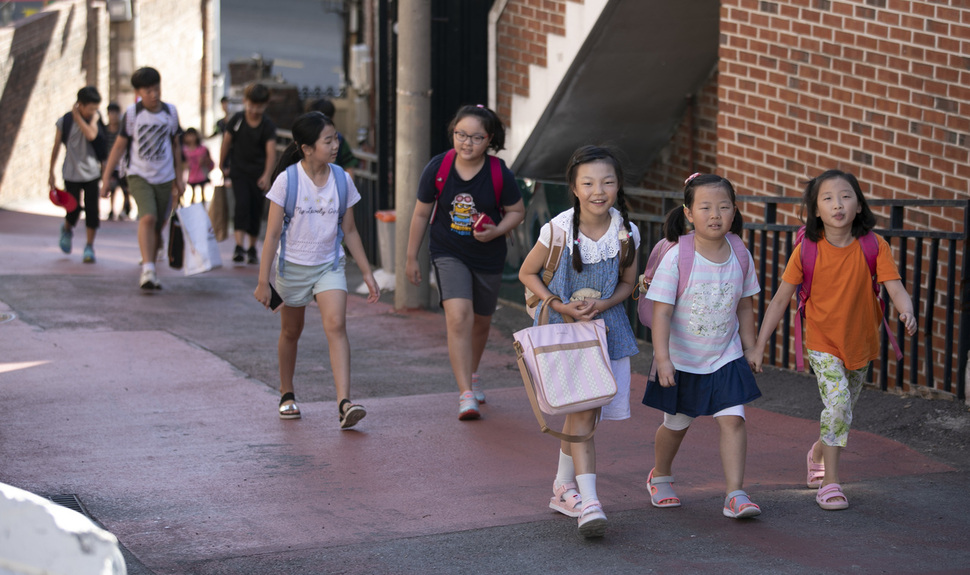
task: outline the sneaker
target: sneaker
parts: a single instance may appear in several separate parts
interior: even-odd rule
[[[62,225],[60,233],[60,238],[59,242],[60,248],[65,254],[70,254],[72,250],[72,241],[73,231],[67,228],[66,225]]]
[[[570,517],[579,517],[581,514],[582,504],[582,500],[581,496],[578,492],[576,483],[571,482],[560,485],[554,484],[553,495],[548,506],[552,509]]]
[[[251,246],[246,252],[247,256],[247,264],[258,264],[257,252],[255,246]]]
[[[95,263],[95,257],[94,253],[93,248],[90,244],[87,244],[83,251],[83,263]]]
[[[161,289],[161,287],[157,280],[156,274],[154,270],[143,270],[141,273],[139,284],[142,290],[152,290]]]
[[[476,400],[472,391],[461,392],[459,403],[459,411],[458,420],[470,420],[479,419],[481,415],[479,409],[478,401]]]
[[[236,245],[233,256],[232,261],[238,263],[244,262],[245,258],[245,253],[241,245]]]
[[[338,409],[340,428],[345,429],[351,428],[366,416],[366,411],[363,406],[351,403],[350,400],[345,399],[341,403]]]
[[[472,373],[472,382],[471,387],[476,400],[481,404],[486,403],[486,398],[484,393],[481,389],[479,385],[479,373]]]
[[[586,538],[601,537],[605,534],[607,523],[607,519],[598,500],[593,500],[584,504],[578,521],[578,528],[581,534]]]

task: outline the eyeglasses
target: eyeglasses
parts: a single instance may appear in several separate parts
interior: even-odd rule
[[[464,143],[470,139],[474,145],[479,145],[486,141],[487,136],[478,134],[479,135],[469,135],[461,131],[455,131],[454,134],[455,139],[460,143]]]

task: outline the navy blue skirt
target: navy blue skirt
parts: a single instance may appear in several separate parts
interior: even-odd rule
[[[707,374],[696,374],[677,370],[674,377],[676,385],[669,387],[662,387],[657,381],[656,375],[649,380],[642,403],[671,414],[682,414],[692,417],[714,414],[729,407],[746,404],[761,396],[753,374],[745,358],[741,357],[723,366],[715,372]]]

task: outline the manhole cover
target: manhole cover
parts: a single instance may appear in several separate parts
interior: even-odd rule
[[[5,322],[10,321],[16,318],[15,314],[7,312],[0,312],[0,323],[4,323]]]

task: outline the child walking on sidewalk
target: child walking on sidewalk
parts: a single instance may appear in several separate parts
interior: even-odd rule
[[[281,309],[281,331],[278,346],[281,397],[278,411],[281,419],[297,419],[302,416],[295,400],[293,381],[298,343],[304,324],[305,307],[312,299],[317,302],[327,339],[338,404],[338,418],[341,429],[351,428],[367,414],[364,408],[350,400],[350,349],[346,329],[347,286],[342,238],[361,271],[369,292],[367,300],[371,304],[378,300],[380,292],[369,265],[355,222],[352,208],[361,198],[350,177],[341,169],[333,164],[339,144],[333,122],[320,112],[310,112],[299,117],[292,126],[293,141],[281,156],[267,197],[271,201],[257,285],[253,296],[267,308],[271,301],[270,271],[278,248],[280,255],[275,284],[284,304]],[[281,243],[290,178],[298,178],[291,220]],[[341,202],[341,188],[346,198]]]
[[[586,146],[575,151],[568,164],[566,176],[573,196],[573,208],[559,214],[541,228],[539,240],[523,262],[519,274],[520,281],[543,301],[553,295],[561,299],[550,303],[549,323],[564,323],[564,314],[579,322],[602,318],[608,327],[607,341],[612,368],[618,391],[612,402],[602,408],[601,420],[622,420],[630,417],[630,357],[638,352],[637,343],[623,304],[632,293],[636,280],[636,249],[639,244],[639,230],[629,222],[623,184],[622,168],[615,156],[605,148]],[[583,443],[560,442],[558,470],[549,507],[571,517],[578,517],[579,532],[586,537],[598,537],[605,533],[607,520],[596,492],[595,441],[591,438]],[[598,410],[594,409],[567,415],[562,433],[583,436],[592,430]],[[552,242],[552,233],[565,234],[566,241],[559,264],[548,286],[544,284],[541,276]],[[538,323],[540,308],[535,315]]]
[[[779,286],[766,310],[756,345],[746,351],[746,355],[754,370],[760,373],[766,344],[805,276],[806,263],[802,255],[807,242],[812,242],[817,250],[812,283],[825,289],[815,288],[805,303],[806,345],[810,364],[816,375],[823,406],[820,421],[820,435],[807,454],[807,487],[817,488],[816,501],[823,510],[847,509],[848,502],[839,482],[839,460],[842,448],[846,446],[854,406],[859,397],[871,362],[879,353],[878,327],[883,314],[873,289],[873,276],[862,244],[876,223],[855,175],[837,170],[828,170],[805,184],[804,206],[807,217],[804,240],[793,250]],[[873,234],[877,248],[875,279],[885,287],[908,334],[913,335],[917,328],[912,301],[901,281],[888,244],[882,237]]]
[[[736,193],[730,181],[714,174],[693,174],[685,181],[684,204],[668,213],[664,226],[665,239],[678,244],[670,248],[658,267],[646,296],[654,305],[652,332],[655,374],[649,379],[643,403],[664,411],[664,421],[655,435],[655,465],[647,479],[654,507],[676,507],[682,504],[673,489],[673,461],[693,419],[698,416],[713,415],[720,429],[720,453],[726,484],[723,515],[733,518],[754,517],[762,512],[743,490],[747,440],[744,405],[762,395],[742,351],[755,343],[755,324],[752,297],[760,291],[750,254],[744,249],[739,251],[727,234],[741,235],[742,219],[736,205]],[[690,269],[680,269],[680,249],[694,249]],[[682,293],[678,293],[679,274],[689,274],[689,279]],[[693,232],[687,236],[687,222],[693,226]]]
[[[202,204],[205,206],[205,188],[209,181],[209,173],[215,166],[209,150],[201,141],[198,131],[194,128],[188,128],[183,135],[183,144],[182,149],[188,171],[187,185],[192,188],[192,195],[190,203],[196,203],[196,190],[198,189]]]

